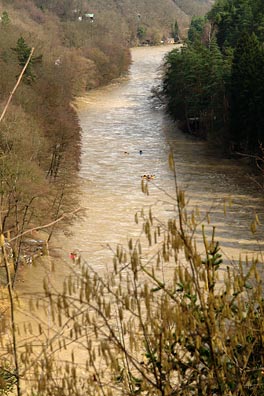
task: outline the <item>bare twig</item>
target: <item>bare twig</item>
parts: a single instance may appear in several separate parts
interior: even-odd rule
[[[25,235],[34,232],[32,231],[37,231],[48,228],[63,220],[64,219],[69,217],[75,214],[81,210],[83,210],[86,208],[77,208],[77,209],[69,213],[65,213],[57,219],[47,224],[40,226],[35,227],[25,231],[20,234],[17,235],[9,240],[9,242],[11,242]]]

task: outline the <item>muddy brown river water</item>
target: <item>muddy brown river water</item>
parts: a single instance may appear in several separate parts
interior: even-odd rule
[[[251,252],[260,252],[263,244],[263,226],[259,227],[257,233],[253,235],[250,231],[250,225],[257,212],[263,224],[264,201],[262,193],[248,176],[248,168],[235,160],[223,158],[217,150],[208,146],[206,142],[195,139],[182,133],[175,124],[169,121],[161,108],[155,107],[150,99],[151,87],[158,82],[158,70],[164,55],[171,47],[140,47],[132,50],[133,61],[128,79],[90,93],[78,101],[78,110],[82,131],[82,151],[78,190],[81,206],[86,208],[86,213],[66,230],[58,232],[53,243],[53,249],[59,253],[65,261],[57,265],[55,272],[50,272],[49,265],[25,268],[24,273],[24,282],[18,285],[19,294],[33,294],[42,290],[43,276],[47,273],[51,281],[59,286],[70,264],[69,253],[75,249],[98,271],[108,263],[112,255],[107,245],[126,244],[130,237],[139,235],[140,230],[134,221],[135,212],[152,204],[156,215],[163,219],[173,215],[172,208],[167,202],[165,191],[170,194],[175,195],[174,179],[168,165],[168,155],[171,146],[174,154],[179,185],[186,190],[190,207],[198,205],[203,213],[211,208],[211,225],[217,225],[217,237],[225,253],[225,259],[237,260],[240,254]],[[144,195],[141,190],[141,176],[145,174],[153,174],[156,178],[149,183],[150,196]],[[232,197],[232,204],[224,215],[224,200],[229,201]]]
[[[168,165],[168,155],[171,146],[174,153],[179,186],[186,190],[190,207],[198,205],[202,213],[210,209],[211,225],[217,225],[217,238],[220,242],[227,258],[236,260],[240,254],[260,251],[263,244],[263,226],[259,227],[257,233],[252,235],[250,226],[256,212],[263,224],[264,202],[262,193],[248,176],[249,169],[238,161],[224,158],[215,148],[209,147],[207,143],[193,138],[181,132],[176,125],[168,120],[163,110],[155,107],[150,99],[151,87],[159,82],[159,67],[165,54],[171,47],[162,46],[136,48],[132,50],[133,61],[128,79],[90,93],[78,101],[78,110],[82,131],[82,152],[78,191],[81,206],[87,209],[84,216],[66,230],[57,233],[53,247],[65,260],[65,265],[60,263],[52,275],[53,282],[59,284],[70,263],[69,254],[73,249],[79,251],[83,258],[99,270],[108,263],[112,256],[107,245],[126,244],[130,236],[139,236],[139,230],[134,221],[135,211],[154,205],[155,214],[160,218],[171,216],[172,207],[166,203],[166,196],[161,190],[175,196],[173,176]],[[43,267],[30,267],[25,270],[23,286],[19,287],[21,292],[33,294],[42,289]],[[144,195],[141,190],[141,176],[145,174],[155,174],[155,179],[149,183],[150,196]],[[224,216],[224,201],[232,200],[232,205]],[[48,270],[45,266],[44,273]]]
[[[172,123],[168,121],[162,109],[154,108],[150,98],[150,92],[152,85],[157,83],[158,74],[157,70],[162,61],[164,55],[170,48],[166,47],[132,49],[133,61],[128,80],[93,92],[80,100],[79,107],[80,122],[83,131],[81,168],[80,173],[80,187],[81,205],[87,208],[86,216],[74,224],[71,230],[74,235],[69,239],[61,237],[66,250],[79,249],[84,257],[97,266],[103,265],[109,258],[106,252],[106,244],[123,243],[136,232],[133,219],[136,211],[151,204],[157,203],[156,215],[161,216],[168,215],[171,209],[162,202],[166,199],[159,189],[174,194],[173,176],[168,167],[169,146],[173,148],[179,185],[185,189],[190,200],[190,205],[199,205],[201,211],[207,211],[212,205],[211,222],[217,225],[217,235],[223,247],[231,257],[237,257],[239,252],[258,251],[262,243],[262,228],[253,236],[250,231],[250,225],[256,211],[263,220],[264,203],[263,196],[248,176],[248,169],[235,160],[225,159],[216,149],[210,148],[206,142],[197,140],[185,135]],[[140,185],[143,174],[155,174],[155,179],[150,184],[150,197],[143,196]],[[228,200],[232,196],[232,205],[225,216],[223,212],[224,199]]]

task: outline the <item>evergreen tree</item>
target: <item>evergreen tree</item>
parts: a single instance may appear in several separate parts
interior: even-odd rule
[[[205,136],[206,132],[214,129],[215,123],[223,125],[224,109],[225,84],[224,80],[225,70],[223,67],[223,58],[216,41],[213,37],[209,47],[207,47],[197,40],[193,45],[189,45],[183,48],[181,52],[174,50],[166,57],[166,67],[163,82],[163,90],[167,100],[167,111],[175,118],[184,121],[186,124],[189,132],[197,132],[197,129],[202,129],[202,135]]]
[[[180,40],[179,33],[179,28],[177,20],[175,20],[175,21],[172,25],[172,32],[171,32],[173,39],[174,37],[175,42],[178,42]]]
[[[5,11],[4,10],[0,19],[2,25],[4,26],[8,26],[10,23],[10,19],[8,13]]]
[[[247,32],[250,34],[254,32],[259,38],[263,39],[264,35],[264,15],[263,2],[258,0],[218,0],[208,14],[209,19],[215,27],[218,43],[221,48],[229,46],[235,47],[242,33]]]
[[[188,39],[192,44],[196,40],[200,38],[202,34],[204,26],[206,22],[206,18],[204,17],[193,17],[191,21],[190,27],[188,33]]]
[[[231,101],[231,130],[232,136],[237,143],[244,149],[254,150],[264,138],[264,60],[264,52],[263,47],[254,33],[252,34],[244,33],[238,42],[234,55],[232,70],[230,91]]]
[[[16,48],[12,48],[13,51],[16,52],[19,63],[19,65],[20,65],[22,69],[25,65],[30,55],[31,51],[31,47],[28,46],[25,41],[23,37],[20,37],[17,42]],[[42,55],[36,57],[32,57],[28,65],[24,75],[24,80],[28,83],[30,83],[35,80],[36,76],[33,70],[33,65],[37,63],[41,63],[42,59]]]
[[[179,120],[184,119],[185,109],[186,108],[185,101],[186,94],[184,74],[185,66],[184,51],[188,49],[183,48],[181,54],[177,49],[172,51],[166,58],[166,74],[163,83],[164,92],[168,99],[167,106],[168,111],[174,118]]]

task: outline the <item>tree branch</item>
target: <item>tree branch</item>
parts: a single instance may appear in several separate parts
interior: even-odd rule
[[[49,227],[52,226],[61,221],[65,218],[69,217],[75,214],[81,210],[83,210],[86,208],[77,208],[77,209],[69,213],[65,213],[57,219],[47,224],[40,226],[35,227],[25,231],[20,234],[17,235],[9,240],[9,242],[11,242],[25,235],[33,232],[34,231],[38,231]]]

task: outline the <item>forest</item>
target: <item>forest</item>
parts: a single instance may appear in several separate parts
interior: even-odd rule
[[[215,2],[211,10],[203,17],[194,17],[191,22],[187,40],[181,51],[174,50],[166,58],[162,90],[167,100],[167,110],[174,118],[179,120],[183,123],[183,127],[190,132],[214,141],[220,147],[224,145],[227,152],[239,152],[251,155],[260,155],[264,137],[263,133],[264,95],[263,73],[264,69],[263,34],[264,11],[262,1],[245,0],[241,1],[233,0],[220,0]]]

